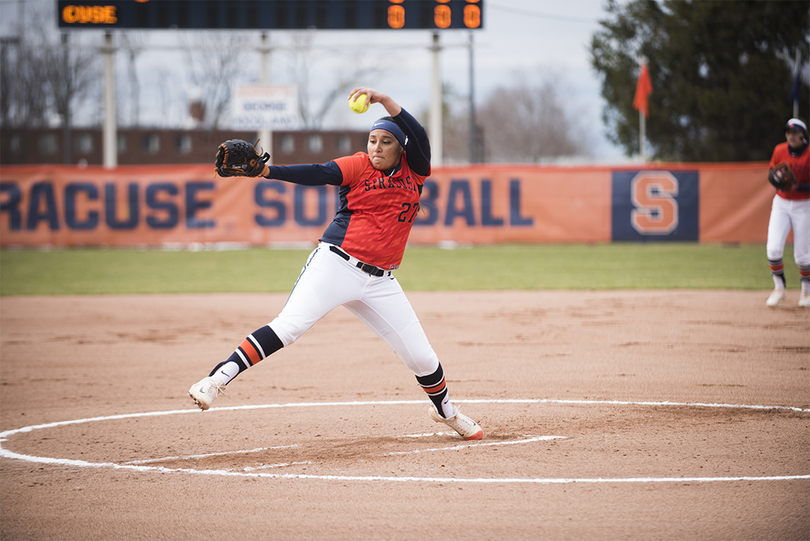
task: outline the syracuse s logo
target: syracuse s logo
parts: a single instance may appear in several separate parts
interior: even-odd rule
[[[678,226],[679,216],[678,202],[676,198],[679,190],[678,180],[667,171],[641,171],[631,180],[631,200],[634,208],[631,213],[631,226],[641,235],[663,235],[671,233]]]

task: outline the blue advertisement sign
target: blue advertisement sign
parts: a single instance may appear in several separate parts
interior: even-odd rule
[[[612,241],[699,241],[699,173],[694,171],[640,170],[638,171],[613,171],[612,176]]]

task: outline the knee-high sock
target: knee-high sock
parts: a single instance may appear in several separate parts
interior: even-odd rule
[[[442,417],[452,417],[455,413],[455,409],[449,400],[448,391],[443,371],[440,363],[437,370],[431,374],[424,376],[415,376],[419,384],[427,394]]]
[[[799,265],[799,271],[801,283],[801,290],[804,292],[810,293],[810,266],[805,266]]]
[[[782,258],[775,260],[768,260],[770,269],[773,277],[774,283],[776,288],[786,288],[786,282],[784,272],[784,264]]]
[[[228,359],[215,367],[210,374],[211,377],[216,377],[223,385],[228,383],[242,372],[283,347],[282,343],[275,333],[269,326],[265,325],[247,336],[240,345],[231,355]]]

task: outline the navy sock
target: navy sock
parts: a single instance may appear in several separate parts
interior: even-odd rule
[[[427,394],[441,416],[446,418],[453,413],[453,408],[449,401],[447,387],[442,367],[440,363],[437,370],[431,374],[424,376],[415,376],[419,384]]]
[[[283,347],[282,343],[273,330],[267,324],[247,336],[240,345],[230,356],[227,360],[218,364],[210,374],[211,377],[223,366],[230,362],[236,363],[238,369],[238,373],[232,376],[231,379],[237,375]]]

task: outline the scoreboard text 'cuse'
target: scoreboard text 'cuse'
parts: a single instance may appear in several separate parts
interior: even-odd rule
[[[61,11],[61,21],[70,24],[98,24],[113,25],[118,22],[116,6],[108,5],[67,5]]]

